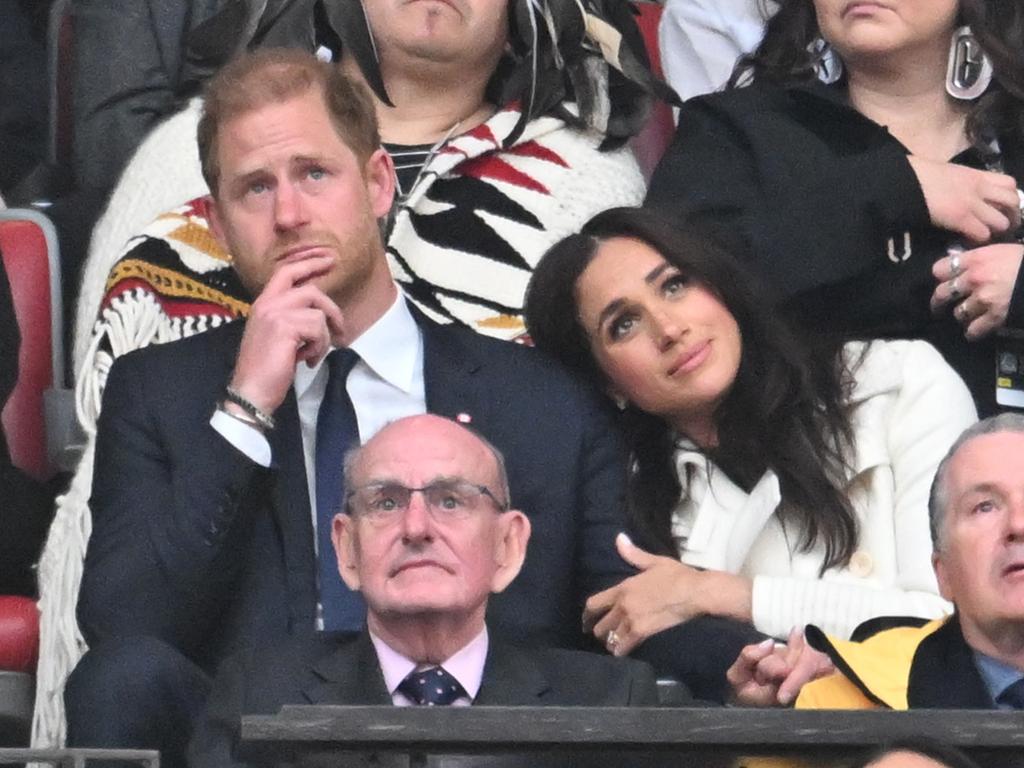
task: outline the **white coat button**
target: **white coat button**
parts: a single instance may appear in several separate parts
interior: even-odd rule
[[[859,578],[866,578],[872,574],[874,566],[872,557],[867,551],[859,550],[852,555],[849,566],[849,570],[851,574]]]

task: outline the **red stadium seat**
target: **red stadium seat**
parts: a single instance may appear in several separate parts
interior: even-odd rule
[[[44,215],[32,210],[0,210],[0,251],[9,281],[21,338],[18,381],[2,413],[2,424],[7,438],[13,464],[37,480],[48,480],[54,473],[54,465],[48,452],[44,392],[64,387],[61,284],[57,236],[52,224]]]
[[[648,180],[672,140],[675,130],[672,108],[663,102],[658,101],[644,129],[632,140],[631,147],[645,176]],[[655,2],[635,2],[639,12],[637,22],[643,35],[652,69],[658,77],[663,77],[658,40],[658,27],[662,14],[662,4]]]
[[[45,393],[64,386],[60,268],[56,233],[50,220],[35,210],[0,210],[0,252],[9,283],[21,340],[18,363],[18,380],[2,414],[2,422],[13,464],[38,480],[47,480],[55,471],[47,449]],[[34,693],[34,675],[39,645],[39,622],[35,601],[24,597],[0,596],[0,747],[27,743]]]

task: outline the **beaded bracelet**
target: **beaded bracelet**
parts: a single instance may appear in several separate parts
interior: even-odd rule
[[[225,400],[234,404],[241,408],[246,414],[250,416],[259,427],[266,431],[270,431],[274,429],[275,423],[273,416],[265,412],[234,389],[229,386],[225,388]]]

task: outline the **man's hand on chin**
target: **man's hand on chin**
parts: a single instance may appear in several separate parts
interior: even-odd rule
[[[283,401],[293,381],[296,363],[304,361],[311,366],[320,361],[343,332],[342,310],[310,280],[331,265],[334,257],[325,255],[285,264],[276,270],[252,306],[229,387],[267,414],[272,414]]]

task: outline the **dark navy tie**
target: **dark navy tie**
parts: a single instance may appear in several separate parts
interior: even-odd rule
[[[1024,710],[1024,678],[1021,678],[1006,688],[997,698],[997,703],[1020,710]]]
[[[438,666],[419,671],[413,670],[396,689],[417,705],[438,706],[446,706],[452,704],[457,698],[469,696],[458,681],[442,667]]]
[[[331,537],[333,517],[342,509],[345,495],[343,475],[343,462],[346,451],[360,444],[358,424],[354,408],[346,387],[348,375],[359,359],[358,354],[348,349],[336,349],[328,355],[329,377],[325,393],[318,413],[316,435],[316,491],[320,600],[325,631],[360,631],[364,625],[365,605],[360,595],[349,590],[341,579]]]

